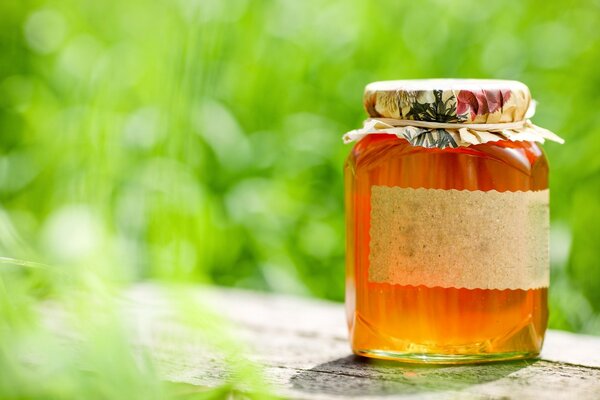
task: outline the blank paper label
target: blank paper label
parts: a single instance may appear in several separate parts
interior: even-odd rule
[[[435,189],[420,189],[380,186],[371,186],[371,211],[369,269],[369,282],[417,286],[478,289],[529,289],[547,287],[549,283],[549,191],[506,192],[488,191],[466,191]]]

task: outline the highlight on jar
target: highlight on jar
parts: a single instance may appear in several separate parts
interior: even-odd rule
[[[440,79],[373,82],[365,87],[364,106],[369,116],[363,127],[345,134],[343,140],[353,145],[345,163],[346,245],[346,305],[350,342],[353,352],[362,356],[407,362],[453,364],[532,358],[540,354],[548,319],[549,255],[549,211],[548,162],[541,145],[547,140],[563,143],[561,137],[530,122],[535,112],[535,104],[526,85],[517,81]]]

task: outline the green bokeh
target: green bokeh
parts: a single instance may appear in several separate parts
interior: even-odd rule
[[[539,104],[534,122],[565,137],[566,145],[546,144],[551,166],[552,262],[551,327],[600,334],[600,107],[600,2],[592,1],[559,2],[520,0],[482,2],[473,0],[442,1],[196,0],[78,0],[26,1],[7,0],[0,3],[0,248],[3,256],[48,264],[70,271],[89,268],[112,281],[127,282],[145,279],[211,283],[343,300],[344,233],[342,163],[349,148],[341,143],[341,133],[359,126],[364,116],[361,104],[363,85],[374,80],[440,77],[501,78],[521,80],[528,85]],[[41,294],[48,290],[47,277],[36,276],[35,286]]]

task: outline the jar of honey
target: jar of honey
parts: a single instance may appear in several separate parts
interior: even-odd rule
[[[557,135],[530,122],[534,109],[528,87],[519,82],[498,80],[407,80],[370,83],[365,89],[364,104],[369,116],[363,128],[347,133],[343,140],[355,143],[345,163],[345,191],[347,232],[346,303],[351,346],[356,355],[421,363],[462,363],[529,358],[539,355],[547,324],[547,292],[549,284],[549,211],[548,162],[540,144],[547,140],[563,142]]]

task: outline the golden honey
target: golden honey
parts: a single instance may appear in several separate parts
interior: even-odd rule
[[[351,347],[359,355],[410,362],[461,363],[534,357],[540,353],[547,324],[547,283],[539,286],[523,274],[516,287],[506,288],[504,283],[486,280],[487,271],[478,266],[484,260],[502,274],[505,263],[527,270],[535,267],[547,274],[547,245],[535,247],[529,243],[548,243],[543,229],[532,230],[540,238],[514,237],[514,252],[519,261],[508,259],[486,260],[486,254],[509,254],[513,251],[495,252],[496,241],[488,241],[481,254],[470,248],[473,266],[468,259],[460,262],[476,271],[474,284],[486,283],[487,287],[460,287],[466,278],[458,271],[450,270],[447,280],[437,281],[436,269],[423,274],[419,284],[402,284],[406,277],[402,274],[393,274],[395,268],[402,268],[406,271],[431,268],[420,254],[437,255],[436,264],[443,265],[454,235],[459,239],[462,232],[453,232],[451,227],[436,226],[436,221],[425,221],[425,228],[446,235],[423,242],[435,249],[394,257],[384,254],[382,260],[390,260],[386,267],[392,272],[375,282],[371,270],[375,252],[382,249],[373,248],[372,227],[373,187],[451,190],[481,194],[485,200],[486,193],[539,193],[548,189],[548,164],[541,146],[533,140],[498,140],[453,147],[419,146],[396,134],[370,132],[354,145],[345,164],[345,190],[347,237],[346,288],[346,304]],[[547,214],[536,214],[525,206],[520,214],[510,209],[487,209],[481,204],[482,211],[465,222],[474,235],[471,243],[476,244],[481,232],[494,236],[494,229],[486,215],[500,212],[524,217],[527,221],[515,221],[526,227],[532,224],[540,224],[539,215],[547,219]],[[398,247],[420,231],[411,230],[409,234],[398,239]],[[454,275],[463,282],[454,287]],[[401,219],[389,222],[391,230]],[[432,204],[425,207],[448,207],[442,204]],[[431,282],[442,282],[445,286],[437,286]],[[497,241],[505,246],[507,238]],[[460,205],[451,205],[460,213]],[[511,283],[511,275],[502,280]],[[419,280],[421,271],[417,270],[415,275]]]

